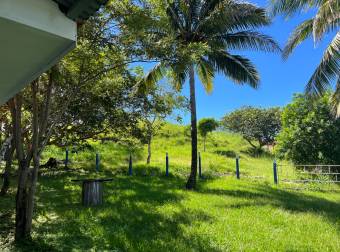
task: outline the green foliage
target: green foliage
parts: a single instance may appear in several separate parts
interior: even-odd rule
[[[123,34],[133,34],[136,46],[144,49],[147,58],[159,61],[157,65],[151,70],[139,84],[139,88],[144,90],[158,83],[162,78],[170,76],[174,86],[180,90],[189,77],[191,120],[192,156],[192,169],[186,188],[193,189],[196,183],[197,159],[197,140],[195,90],[195,70],[207,93],[213,91],[213,80],[216,72],[223,74],[237,84],[247,84],[254,88],[259,86],[259,75],[255,67],[250,60],[240,55],[234,54],[234,50],[257,50],[271,52],[279,52],[280,48],[273,39],[256,31],[257,29],[270,24],[270,20],[266,14],[266,10],[250,3],[235,1],[210,1],[206,0],[200,1],[193,0],[185,1],[180,0],[168,1],[146,1],[142,3],[130,1],[130,9],[136,9],[137,13],[144,12],[149,19],[141,29],[136,30],[130,21],[132,12],[119,14]],[[157,9],[157,3],[161,3]]]
[[[8,108],[7,104],[3,104],[5,105],[0,106],[0,149],[4,140],[5,141],[6,136],[10,135],[10,133],[12,130],[11,125],[11,121],[10,112]]]
[[[59,65],[58,93],[55,91],[58,116],[63,123],[55,123],[51,143],[59,145],[68,145],[79,144],[91,138],[103,138],[115,141],[120,141],[132,146],[138,142],[135,138],[139,133],[139,122],[144,115],[143,111],[147,94],[135,93],[135,86],[139,78],[138,73],[133,72],[128,69],[128,64],[134,62],[137,55],[135,51],[118,38],[118,31],[112,28],[115,22],[114,17],[109,15],[109,7],[103,9],[99,14],[93,17],[80,27],[78,31],[78,37],[77,48],[65,57]]]
[[[208,134],[209,133],[215,130],[216,130],[219,125],[217,121],[213,118],[204,118],[200,120],[198,124],[198,130],[201,136],[205,138]]]
[[[151,138],[155,136],[164,124],[166,118],[170,118],[171,116],[175,116],[175,119],[180,121],[182,117],[174,115],[174,110],[179,110],[184,109],[187,105],[187,101],[185,97],[181,95],[177,92],[173,90],[167,90],[159,86],[154,86],[146,91],[148,92],[142,94],[140,113],[139,135],[137,137],[145,144],[151,141]]]
[[[277,153],[282,157],[290,158],[296,164],[340,164],[340,120],[334,118],[331,112],[330,98],[330,94],[327,94],[316,100],[307,99],[302,95],[296,95],[293,100],[293,102],[285,107],[282,116],[282,130],[278,137]]]
[[[191,125],[186,125],[184,128],[184,136],[186,137],[190,137],[191,135]]]
[[[200,120],[198,124],[198,130],[199,134],[203,137],[204,145],[204,152],[206,149],[206,138],[208,134],[209,133],[215,130],[218,126],[219,125],[217,121],[213,118],[204,118]]]
[[[174,81],[175,86],[180,88],[187,78],[190,66],[195,66],[198,75],[207,92],[212,92],[214,75],[215,71],[223,74],[238,84],[248,84],[253,87],[257,87],[259,83],[259,75],[254,65],[247,59],[239,55],[232,54],[232,50],[242,50],[246,49],[273,52],[281,51],[273,39],[256,31],[256,29],[270,24],[270,20],[266,14],[265,10],[252,4],[233,1],[217,1],[210,3],[206,1],[189,1],[187,5],[178,0],[169,2],[159,1],[143,1],[143,5],[129,1],[124,4],[123,11],[119,10],[112,5],[113,10],[116,14],[121,26],[121,32],[123,39],[129,40],[131,46],[144,49],[147,58],[161,61],[145,78],[141,85],[152,86],[168,73]],[[137,23],[135,19],[141,19]],[[137,14],[134,18],[132,13]]]
[[[244,139],[248,141],[256,150],[257,146],[252,141],[257,141],[260,148],[265,145],[269,145],[274,143],[276,136],[280,130],[281,126],[280,116],[281,112],[280,108],[267,108],[243,107],[232,112],[224,116],[222,120],[222,124],[226,129],[231,131],[242,135]]]

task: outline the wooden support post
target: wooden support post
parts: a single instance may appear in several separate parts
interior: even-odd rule
[[[168,153],[166,153],[166,176],[169,176],[169,160]]]
[[[202,178],[202,174],[201,159],[201,155],[199,151],[198,155],[199,161],[198,159],[199,163],[198,161],[199,167],[198,166],[199,169],[199,178]]]
[[[68,148],[66,148],[65,155],[65,168],[69,167],[68,166],[69,160],[69,152]]]
[[[130,152],[129,163],[129,176],[132,176],[133,175],[132,166],[132,156]]]
[[[276,184],[278,184],[278,180],[277,167],[276,160],[274,160],[273,164],[273,168],[274,182]]]
[[[239,156],[237,156],[236,159],[236,178],[239,179],[240,179],[240,170],[239,167],[240,169],[239,164]]]
[[[96,172],[99,172],[100,164],[100,158],[98,153],[96,153]]]

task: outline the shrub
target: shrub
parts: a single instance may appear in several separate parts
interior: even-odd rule
[[[335,118],[332,113],[330,101],[330,94],[328,94],[316,100],[307,99],[302,95],[295,95],[291,104],[286,106],[282,114],[282,130],[277,138],[278,144],[276,150],[277,154],[281,157],[285,157],[292,160],[296,164],[340,164],[340,120]]]

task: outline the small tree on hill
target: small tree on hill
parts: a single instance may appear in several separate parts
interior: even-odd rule
[[[204,148],[204,152],[206,149],[206,138],[209,133],[215,130],[219,125],[217,121],[215,119],[211,118],[204,118],[200,120],[198,124],[198,129],[199,133],[203,138]]]
[[[166,118],[172,114],[174,110],[179,109],[185,108],[187,105],[187,101],[185,97],[178,94],[178,92],[162,90],[160,86],[155,86],[149,89],[147,94],[142,94],[143,97],[140,111],[141,117],[140,116],[139,134],[137,136],[142,142],[148,146],[148,154],[146,163],[150,165],[152,151],[151,150],[151,145],[153,137],[157,135],[157,134],[164,124]],[[180,120],[179,116],[175,120]]]
[[[272,144],[275,142],[275,138],[279,132],[281,128],[281,122],[280,120],[281,112],[280,108],[272,108],[266,109],[247,106],[236,110],[230,113],[223,117],[222,122],[223,126],[227,129],[233,132],[241,134],[244,139],[256,150],[260,150],[261,152],[263,146]],[[253,142],[258,142],[258,145],[257,145]]]

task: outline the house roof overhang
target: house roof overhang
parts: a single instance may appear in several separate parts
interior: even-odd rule
[[[77,23],[87,19],[99,9],[101,4],[107,1],[90,0],[1,0],[0,5],[0,106],[4,103],[32,81],[55,64],[66,54],[76,46],[77,34]]]
[[[75,21],[83,21],[87,19],[100,9],[101,6],[106,4],[108,0],[52,0],[55,2],[59,5],[60,10],[69,18]]]

